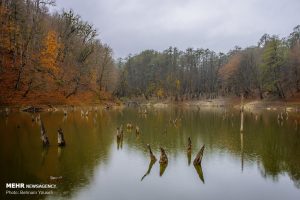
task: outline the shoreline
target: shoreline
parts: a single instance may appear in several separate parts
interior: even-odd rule
[[[183,107],[195,107],[199,109],[203,108],[210,109],[231,108],[235,110],[240,110],[240,98],[216,98],[218,99],[206,100],[196,100],[192,101],[174,102],[163,101],[153,102],[142,103],[141,105],[149,107],[158,108],[164,108],[172,106]],[[272,111],[285,112],[283,111],[292,112],[300,112],[300,101],[290,101],[270,100],[266,100],[248,99],[250,100],[245,100],[244,105],[244,110],[247,112],[253,112]]]
[[[186,108],[195,108],[199,109],[203,108],[210,109],[231,108],[236,110],[240,109],[240,98],[216,98],[218,99],[204,100],[188,100],[177,102],[172,101],[168,100],[160,100],[154,99],[150,100],[132,99],[131,100],[105,101],[97,103],[83,104],[85,103],[77,104],[46,104],[14,105],[0,105],[0,110],[5,111],[6,108],[8,108],[12,111],[21,111],[27,108],[37,108],[41,110],[41,112],[48,112],[60,110],[67,110],[72,108],[99,109],[118,109],[128,107],[136,107],[159,108],[179,107]],[[244,103],[244,110],[247,112],[275,111],[300,112],[300,101],[288,101],[272,100],[268,100],[246,99]],[[134,106],[130,106],[133,101]]]

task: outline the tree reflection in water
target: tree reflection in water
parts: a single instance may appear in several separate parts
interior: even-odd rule
[[[88,113],[91,119],[96,118],[98,120],[87,120],[80,115],[80,110],[68,113],[68,118],[62,122],[63,112],[47,113],[41,113],[50,141],[57,141],[57,128],[62,127],[68,144],[63,150],[52,144],[47,148],[41,148],[39,124],[32,123],[31,116],[25,113],[18,113],[9,115],[8,119],[1,117],[0,124],[1,143],[0,147],[1,165],[4,166],[3,173],[4,178],[1,183],[17,181],[28,182],[49,182],[49,176],[64,177],[59,186],[58,192],[61,196],[70,197],[76,188],[89,185],[95,174],[94,170],[102,166],[113,167],[112,159],[117,155],[121,155],[122,165],[125,169],[132,159],[138,159],[149,160],[149,153],[144,151],[146,144],[150,144],[157,151],[161,145],[166,148],[170,161],[167,174],[165,173],[167,165],[159,165],[159,175],[164,179],[169,180],[171,174],[184,172],[173,172],[174,167],[183,158],[182,162],[186,167],[186,157],[189,165],[196,152],[190,153],[186,152],[186,139],[191,136],[195,147],[199,147],[204,143],[206,147],[204,165],[208,165],[211,159],[221,154],[223,159],[236,158],[243,173],[247,172],[249,166],[257,165],[259,170],[259,177],[270,178],[274,181],[280,181],[278,177],[282,175],[288,176],[294,183],[296,187],[300,189],[300,135],[291,114],[288,120],[281,126],[277,126],[277,113],[264,113],[258,116],[244,112],[244,131],[239,133],[240,125],[240,117],[238,112],[227,110],[225,115],[222,109],[206,111],[205,110],[175,109],[148,110],[146,119],[135,109],[129,109],[104,112],[100,111]],[[117,126],[131,122],[138,125],[142,131],[137,141],[136,135],[129,132],[125,132],[123,141],[116,141],[115,131]],[[150,162],[147,170],[141,180],[148,176],[155,177],[151,171],[156,166],[154,162]],[[194,166],[200,179],[204,184],[202,166]],[[169,125],[169,119],[175,119],[180,118],[180,126]],[[214,178],[205,169],[206,182]],[[148,167],[141,164],[143,169]],[[19,129],[16,123],[21,124]],[[121,148],[123,151],[114,151]],[[193,169],[189,167],[184,170]]]

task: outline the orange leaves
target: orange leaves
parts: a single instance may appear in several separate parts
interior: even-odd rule
[[[224,81],[228,81],[233,74],[237,71],[241,61],[242,55],[239,53],[232,55],[231,57],[227,63],[220,68],[219,72],[218,72],[221,77]]]
[[[43,67],[47,70],[48,70],[55,75],[57,75],[59,72],[60,71],[58,66],[56,62],[58,54],[59,49],[60,47],[60,43],[58,42],[57,33],[54,31],[49,31],[46,36],[43,42],[43,47],[40,56],[40,62]]]

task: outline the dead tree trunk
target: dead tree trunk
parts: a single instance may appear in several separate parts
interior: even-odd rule
[[[80,78],[78,77],[76,77],[75,80],[75,84],[76,84],[73,90],[73,91],[66,95],[66,99],[70,97],[71,96],[76,94],[79,87]]]
[[[58,146],[62,146],[61,147],[66,145],[64,138],[63,131],[60,127],[58,130]]]
[[[41,121],[41,139],[43,143],[44,146],[49,146],[50,144],[48,137],[46,133],[46,132],[42,119]]]
[[[240,132],[243,132],[244,128],[244,101],[243,103],[244,99],[244,97],[245,96],[241,95],[241,105],[240,109],[241,117]]]
[[[27,90],[26,90],[22,96],[23,97],[25,98],[28,94],[30,91],[32,87],[33,79],[31,79],[28,84]]]

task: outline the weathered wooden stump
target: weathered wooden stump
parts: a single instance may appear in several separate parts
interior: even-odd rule
[[[67,110],[62,111],[64,112],[64,116],[67,116],[68,113]]]
[[[64,139],[63,131],[60,127],[58,130],[58,146],[60,146],[61,147],[66,145],[66,143]]]
[[[41,124],[41,139],[44,146],[49,146],[50,144],[48,137],[46,133],[46,131],[42,120],[40,120]]]
[[[139,126],[136,126],[136,134],[140,134],[140,130]]]
[[[240,128],[240,132],[243,132],[244,130],[244,96],[242,93],[241,98],[241,105],[240,109],[241,119]]]

